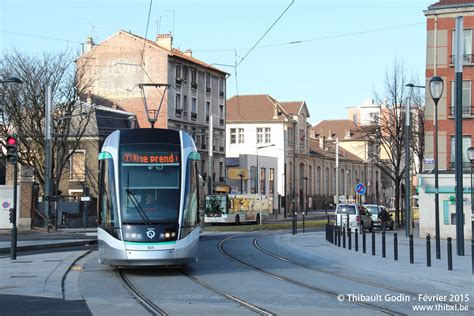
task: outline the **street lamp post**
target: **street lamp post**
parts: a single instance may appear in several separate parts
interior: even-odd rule
[[[17,228],[16,224],[17,210],[17,189],[18,167],[18,163],[16,160],[14,163],[13,187],[12,220],[11,237],[10,256],[11,260],[16,260],[17,246]],[[15,84],[21,84],[24,82],[20,79],[15,77],[11,77],[4,80],[0,80],[0,84],[14,83]]]
[[[474,247],[472,240],[474,240],[474,217],[473,219],[474,213],[474,206],[473,199],[474,201],[473,180],[473,174],[474,154],[474,147],[469,147],[467,150],[468,159],[470,160],[470,179],[471,207],[471,247]],[[472,259],[472,273],[474,273],[474,259]],[[472,253],[471,251],[471,255],[472,257]]]
[[[411,192],[410,169],[410,145],[411,133],[410,110],[411,112],[410,106],[411,100],[413,93],[413,88],[426,88],[423,86],[419,86],[409,83],[405,86],[410,88],[410,92],[408,100],[406,107],[406,113],[405,117],[406,119],[405,123],[406,127],[405,154],[405,198],[406,218],[405,220],[406,224],[406,234],[407,238],[410,234],[411,228],[411,206],[410,202]]]
[[[309,178],[307,177],[303,177],[303,178],[305,182],[305,191],[304,200],[305,198],[304,203],[304,211],[303,209],[304,215],[307,215],[307,198],[308,194],[307,185]]]
[[[439,183],[438,160],[438,109],[437,105],[442,95],[444,86],[443,80],[440,76],[436,76],[431,78],[430,83],[430,93],[432,98],[434,102],[434,123],[435,127],[434,148],[434,156],[435,186],[435,224],[436,246],[436,258],[441,260],[440,245],[440,235],[439,212]]]

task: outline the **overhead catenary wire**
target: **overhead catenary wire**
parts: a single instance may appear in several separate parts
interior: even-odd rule
[[[268,33],[280,19],[294,3],[294,0],[292,0],[292,1],[287,7],[273,23],[265,32],[259,39],[242,58],[237,64],[236,67],[237,68],[245,59],[253,50]]]

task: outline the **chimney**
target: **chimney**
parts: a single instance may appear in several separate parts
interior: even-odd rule
[[[192,50],[191,49],[187,49],[184,53],[186,56],[191,57],[192,57]]]
[[[330,129],[329,128],[328,139],[332,139],[332,130]]]
[[[345,137],[343,138],[348,139],[352,138],[351,137],[351,133],[350,128],[349,130],[346,126],[345,131]]]
[[[172,44],[173,38],[171,34],[171,32],[168,33],[160,34],[157,35],[156,39],[157,45],[158,45],[168,50],[172,50]]]
[[[319,138],[319,146],[321,149],[325,149],[324,148],[325,137],[321,135]]]

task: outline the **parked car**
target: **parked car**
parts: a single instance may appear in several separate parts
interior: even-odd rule
[[[385,206],[373,204],[368,204],[364,205],[369,211],[372,215],[372,219],[375,227],[382,229],[382,223],[378,215],[382,209],[386,209],[384,210],[387,211],[388,215],[388,219],[386,224],[386,228],[388,228],[391,230],[395,229],[394,228],[394,221],[392,215],[387,209]]]
[[[362,232],[363,229],[367,229],[371,232],[374,226],[373,220],[371,214],[364,206],[355,204],[338,204],[335,212],[336,218],[336,225],[345,227],[349,227],[353,229],[358,228]],[[349,224],[348,226],[347,220],[349,220]]]

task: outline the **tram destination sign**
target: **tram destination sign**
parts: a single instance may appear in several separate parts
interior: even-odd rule
[[[127,163],[141,163],[145,164],[156,163],[164,164],[171,163],[179,163],[179,155],[175,153],[138,153],[124,152],[122,156],[122,162]]]

